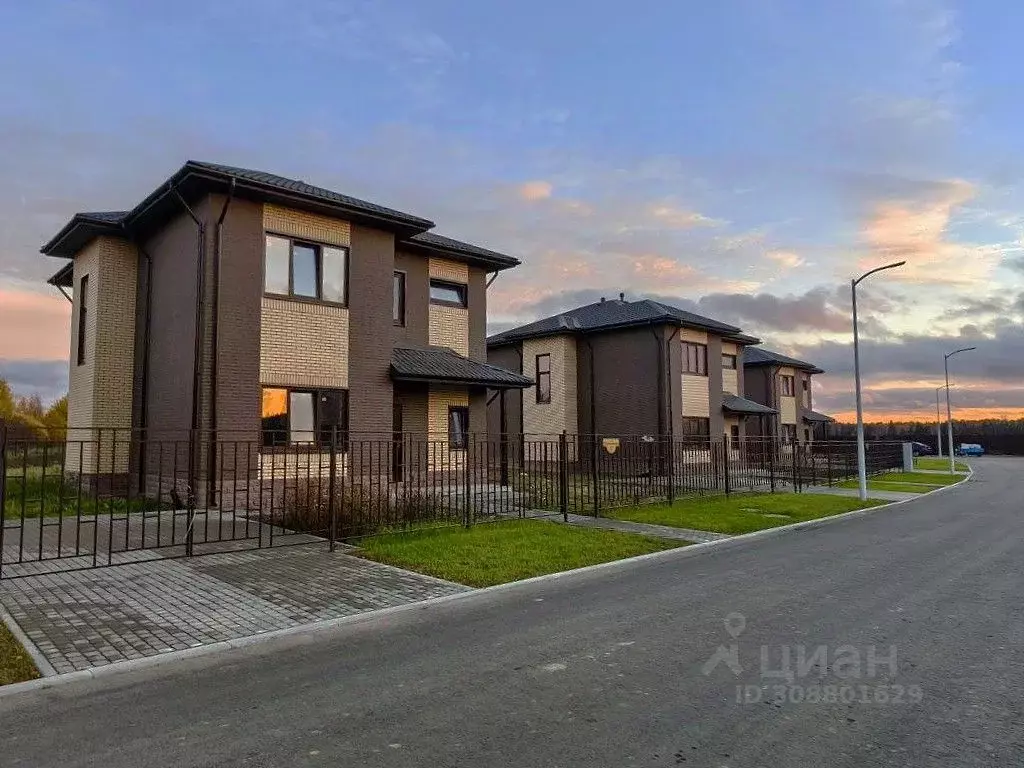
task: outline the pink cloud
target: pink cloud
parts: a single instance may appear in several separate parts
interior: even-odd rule
[[[70,343],[70,303],[60,295],[49,296],[35,292],[0,288],[0,359],[13,360],[55,360],[68,358]]]

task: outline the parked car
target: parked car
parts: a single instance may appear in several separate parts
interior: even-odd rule
[[[984,453],[984,449],[980,444],[968,443],[962,443],[956,450],[956,454],[960,456],[982,456]]]
[[[926,456],[933,455],[935,452],[933,448],[928,444],[917,442],[912,442],[913,456]]]

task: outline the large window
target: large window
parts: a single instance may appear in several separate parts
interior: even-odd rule
[[[550,354],[540,354],[535,357],[536,399],[536,403],[551,403],[551,365]]]
[[[795,385],[794,376],[790,375],[782,375],[779,377],[780,381],[780,391],[782,396],[787,396],[791,397],[795,395]]]
[[[733,354],[722,354],[722,365],[723,369],[727,369],[734,370],[737,368],[737,355]]]
[[[83,365],[86,361],[86,347],[89,279],[88,275],[83,275],[80,280],[79,285],[79,309],[77,331],[77,365]]]
[[[699,437],[706,438],[710,436],[710,418],[688,417],[682,417],[681,432],[682,436],[690,438]]]
[[[707,376],[707,345],[689,342],[683,342],[683,372],[687,374]]]
[[[438,305],[466,308],[468,304],[467,297],[467,286],[463,284],[431,279],[429,288],[430,303]]]
[[[465,406],[451,406],[449,409],[449,449],[466,449],[468,446],[469,424],[469,409]]]
[[[323,389],[319,390],[305,390],[267,387],[262,389],[262,442],[264,446],[329,446],[333,434],[337,434],[337,443],[343,451],[347,445],[348,419],[348,392],[344,390]]]
[[[396,326],[405,326],[406,302],[406,276],[404,272],[395,271],[393,274],[393,321]]]
[[[294,296],[344,304],[347,300],[347,270],[348,252],[346,248],[308,243],[268,234],[265,243],[264,289],[267,294]]]

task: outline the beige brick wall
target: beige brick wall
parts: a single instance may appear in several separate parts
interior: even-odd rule
[[[450,348],[464,356],[469,356],[469,309],[431,304],[429,308],[428,337],[430,344]],[[467,265],[453,261],[431,258],[429,262],[429,277],[468,285],[469,277],[469,269]]]
[[[784,397],[779,398],[780,404],[779,408],[780,416],[780,423],[787,424],[796,424],[797,419],[796,402],[796,397]]]
[[[266,231],[304,239],[316,242],[349,247],[351,240],[351,228],[348,222],[333,218],[286,208],[266,203],[263,209],[263,224]]]
[[[428,338],[431,345],[442,346],[450,348],[459,354],[468,357],[469,353],[469,314],[467,309],[431,304],[429,308],[429,323]]]
[[[523,342],[523,361],[524,375],[535,378],[536,355],[549,354],[551,365],[551,397],[549,403],[536,403],[536,386],[523,390],[523,429],[527,435],[550,436],[559,435],[563,430],[573,435],[578,432],[577,356],[576,341],[572,336],[566,335],[536,339],[530,339]]]
[[[728,369],[723,369],[722,374],[722,381],[723,391],[730,393],[734,395],[739,395],[738,386],[738,373],[736,370]]]
[[[693,417],[710,418],[710,402],[709,377],[683,374],[682,379],[682,416],[687,417]]]
[[[330,476],[330,452],[312,452],[289,451],[279,453],[269,452],[256,454],[256,467],[259,479],[326,478]],[[337,453],[335,459],[335,478],[348,475],[347,453]],[[327,487],[325,479],[323,488],[325,492]]]
[[[427,420],[429,441],[427,461],[429,471],[443,471],[460,469],[465,466],[465,450],[448,450],[448,409],[452,406],[469,406],[469,395],[465,388],[432,387],[429,391],[427,399]],[[486,424],[475,424],[470,421],[469,428],[471,433],[481,432],[486,429]]]
[[[349,316],[349,310],[338,306],[263,297],[262,301],[260,383],[302,387],[348,388]]]
[[[696,343],[707,344],[708,342],[708,335],[705,331],[683,328],[680,331],[679,337],[681,341]]]
[[[128,451],[126,442],[114,443],[115,435],[97,445],[93,441],[80,446],[73,441],[97,439],[93,429],[117,429],[116,441],[130,440],[133,387],[136,296],[138,257],[135,247],[128,241],[113,237],[100,237],[92,241],[74,260],[74,286],[76,290],[83,276],[88,275],[87,318],[85,364],[77,366],[78,322],[81,297],[76,294],[72,315],[69,385],[69,431],[68,470],[73,471],[122,473],[128,470]]]

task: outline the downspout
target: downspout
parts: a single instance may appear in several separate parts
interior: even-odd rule
[[[588,388],[589,390],[590,432],[595,441],[595,452],[596,450],[596,437],[598,433],[596,421],[596,387],[595,358],[591,341],[587,333],[581,333],[580,336],[588,348],[589,360],[588,372],[589,376]]]
[[[205,239],[206,231],[205,224],[195,213],[185,200],[176,187],[171,188],[174,193],[197,227],[197,262],[196,295],[193,364],[193,376],[191,402],[191,421],[189,445],[188,484],[189,504],[190,508],[193,503],[196,482],[195,449],[195,434],[200,429],[199,393],[201,382],[201,362],[203,307],[206,281],[205,276]],[[191,542],[187,542],[186,550],[191,554]]]
[[[664,403],[665,381],[665,357],[664,353],[665,348],[653,322],[647,326],[656,342],[657,350],[656,382],[657,422],[657,435],[660,446],[665,434],[665,407]]]
[[[56,287],[69,302],[73,304],[74,303],[73,298],[70,294],[69,295],[63,286],[57,285]]]
[[[232,177],[229,190],[215,225],[211,306],[212,311],[211,324],[211,364],[210,399],[210,434],[207,467],[208,479],[213,479],[216,474],[218,420],[217,415],[217,400],[219,349],[219,285],[222,244],[223,223],[234,197],[237,181]],[[208,482],[207,487],[208,505],[214,505],[216,501],[213,482]]]
[[[485,290],[490,287],[492,283],[496,280],[500,273],[501,272],[495,271],[486,282],[485,286]]]
[[[139,459],[139,492],[145,492],[145,471],[148,430],[148,386],[151,346],[150,342],[153,262],[150,254],[142,244],[140,240],[129,231],[123,221],[121,225],[125,234],[134,244],[137,250],[146,259],[146,284],[143,326],[143,342],[139,418],[140,436]]]

